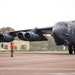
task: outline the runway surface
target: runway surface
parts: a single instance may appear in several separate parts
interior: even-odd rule
[[[10,55],[10,53],[0,53],[0,75],[75,75],[75,57],[74,53],[73,55],[69,55],[68,53],[57,52],[59,53],[14,53],[14,57],[11,58]]]

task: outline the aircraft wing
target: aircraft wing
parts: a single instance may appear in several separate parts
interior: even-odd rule
[[[54,27],[49,27],[45,28],[33,28],[37,30],[37,32],[40,32],[42,34],[51,34],[52,36],[52,28]],[[9,32],[10,35],[14,37],[17,36],[18,33],[21,32],[28,32],[34,30],[32,29],[27,29],[25,30],[13,31]]]
[[[20,40],[29,41],[47,41],[47,38],[42,34],[52,34],[52,27],[47,27],[49,28],[39,28],[29,29],[16,31],[12,31],[4,33],[0,33],[0,42],[10,42],[14,40],[14,37],[18,37]]]
[[[41,28],[37,29],[41,32],[43,33],[41,34],[52,34],[52,28],[54,27],[49,27],[47,28]]]

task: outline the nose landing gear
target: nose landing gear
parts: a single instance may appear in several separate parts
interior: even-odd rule
[[[73,50],[75,55],[75,46],[73,45],[69,45],[68,48],[69,54],[73,54]]]

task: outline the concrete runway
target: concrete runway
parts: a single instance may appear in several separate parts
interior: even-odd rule
[[[0,53],[0,75],[75,75],[75,56],[74,54],[72,55],[67,54],[69,53],[64,53],[60,52],[58,53],[14,53],[14,57],[11,58],[10,55],[10,53]]]

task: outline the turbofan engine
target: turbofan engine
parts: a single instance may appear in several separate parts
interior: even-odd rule
[[[26,32],[19,32],[18,34],[18,38],[22,40],[29,41],[43,41],[47,40],[42,34],[41,32],[40,32],[35,28],[33,29],[29,31],[29,30]]]
[[[14,37],[11,36],[7,34],[0,34],[0,42],[10,42],[14,40]]]
[[[38,41],[42,38],[37,34],[35,33],[30,31],[30,32],[25,33],[24,36],[25,39],[31,41]]]
[[[26,32],[19,32],[18,34],[18,38],[22,40],[25,40],[24,35]]]
[[[33,41],[40,40],[40,36],[38,34],[34,34],[36,33],[29,31],[31,32],[19,32],[18,34],[18,38],[22,40],[29,41]]]

